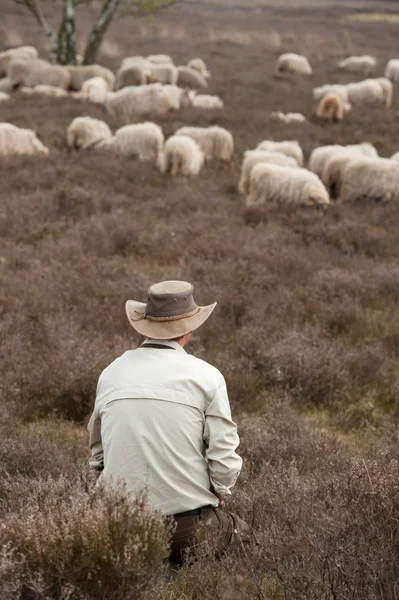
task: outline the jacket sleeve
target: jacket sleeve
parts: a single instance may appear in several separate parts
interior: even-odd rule
[[[205,412],[204,440],[206,447],[206,456],[208,460],[208,464],[211,484],[214,490],[223,496],[231,494],[230,488],[233,487],[240,473],[242,465],[242,461],[236,452],[239,442],[236,424],[232,421],[231,412],[225,381],[223,381],[215,391],[213,398]]]
[[[99,469],[103,467],[103,451],[101,435],[101,419],[98,408],[96,403],[88,425],[88,429],[90,438],[90,442],[91,458],[89,462],[91,468],[95,468]]]

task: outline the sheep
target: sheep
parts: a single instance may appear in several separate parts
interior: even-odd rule
[[[1,92],[0,90],[0,103],[10,100],[10,95],[4,92]]]
[[[328,93],[335,93],[340,95],[344,103],[348,103],[349,102],[347,86],[340,84],[326,84],[326,85],[313,89],[313,98],[315,101],[319,101]]]
[[[191,106],[191,101],[189,97],[189,91],[181,89],[177,85],[171,84],[167,84],[162,87],[163,92],[167,94],[169,99],[170,108],[174,110],[178,110],[183,106]]]
[[[112,148],[122,156],[137,156],[140,161],[149,161],[154,163],[161,168],[162,164],[162,155],[164,143],[164,136],[161,128],[157,125],[150,122],[124,126],[116,131],[112,144]]]
[[[346,146],[338,145],[328,145],[316,148],[311,154],[309,160],[309,169],[320,177],[322,177],[326,164],[332,157],[344,152],[351,151],[359,152],[361,156],[376,157],[377,153],[374,147],[368,143],[361,143],[363,144],[358,144]]]
[[[321,119],[329,122],[333,122],[342,121],[345,114],[345,110],[344,103],[341,96],[338,94],[333,92],[329,92],[321,99],[316,109],[316,116]]]
[[[70,148],[75,149],[80,149],[99,148],[111,143],[113,139],[110,129],[106,123],[100,120],[85,116],[83,117],[77,117],[72,121],[67,130],[67,143]]]
[[[195,89],[204,88],[209,86],[205,78],[196,70],[192,68],[183,66],[178,66],[178,85],[184,87],[189,87]]]
[[[399,59],[390,59],[387,64],[386,66],[385,73],[385,77],[393,82],[399,81]]]
[[[21,85],[25,86],[27,80],[33,72],[48,67],[49,63],[45,61],[40,59],[30,60],[16,58],[10,61],[7,72],[7,76],[13,88]]]
[[[19,155],[26,155],[43,154],[47,155],[49,151],[37,137],[34,131],[20,128],[9,123],[0,123],[0,156]]]
[[[103,77],[107,82],[109,90],[113,89],[115,81],[115,75],[108,69],[99,65],[94,64],[92,65],[80,65],[82,66],[73,65],[67,67],[71,75],[70,88],[75,91],[81,90],[82,84],[87,80],[96,77]]]
[[[154,64],[151,69],[149,77],[149,81],[154,83],[158,82],[164,84],[171,84],[176,85],[178,78],[178,70],[174,65],[170,64]]]
[[[377,154],[373,146],[367,144],[342,147],[341,151],[338,152],[327,160],[325,164],[321,178],[331,197],[335,198],[339,198],[342,182],[342,177],[348,163],[353,159],[366,157],[377,158]]]
[[[171,110],[172,106],[168,92],[164,90],[162,85],[158,84],[151,84],[145,86],[124,88],[112,94],[108,93],[105,105],[106,110],[113,116],[128,119],[139,117],[148,114],[162,116]]]
[[[94,77],[83,82],[80,94],[82,100],[86,100],[98,104],[103,104],[106,100],[108,91],[108,87],[107,83],[103,77]]]
[[[41,95],[49,97],[65,97],[69,94],[63,89],[54,86],[42,84],[43,85],[38,85],[33,88],[25,87],[21,87],[21,92],[26,95]]]
[[[68,89],[71,79],[71,75],[67,68],[59,65],[46,65],[45,67],[34,69],[28,74],[24,80],[24,85],[27,87],[34,87],[41,85],[51,86],[60,88],[64,90]]]
[[[351,83],[347,85],[348,97],[349,104],[356,106],[373,105],[381,105],[385,104],[385,95],[382,86],[377,80],[370,79],[355,83]]]
[[[268,163],[291,168],[299,168],[296,160],[283,154],[265,151],[255,150],[247,150],[244,155],[244,159],[242,164],[240,181],[238,186],[240,193],[247,194],[249,190],[249,181],[252,170],[256,164],[267,162]]]
[[[11,92],[12,90],[12,86],[11,82],[9,78],[3,78],[1,79],[0,80],[0,91],[6,93]]]
[[[234,140],[232,134],[225,129],[218,126],[212,126],[207,128],[195,127],[184,127],[176,131],[175,135],[180,136],[187,136],[193,139],[197,142],[204,154],[206,160],[214,159],[214,158],[226,161],[231,160],[234,148]]]
[[[304,159],[303,152],[298,142],[299,141],[289,141],[275,142],[270,140],[266,140],[257,145],[257,150],[261,150],[280,153],[293,158],[296,160],[299,166],[303,166]]]
[[[204,155],[198,144],[190,137],[178,135],[174,135],[167,140],[165,144],[161,170],[166,173],[170,172],[173,178],[180,174],[186,176],[193,176],[198,175],[204,162]]]
[[[187,67],[195,70],[199,72],[205,79],[210,79],[211,75],[206,66],[205,62],[200,58],[196,58],[192,59],[188,62]]]
[[[165,65],[169,65],[167,64],[173,65],[173,59],[168,55],[163,54],[160,54],[156,55],[151,55],[147,57],[147,61],[154,64]]]
[[[10,62],[15,59],[29,60],[33,60],[37,59],[38,55],[36,48],[29,46],[21,46],[23,47],[14,48],[0,53],[0,77],[6,76]]]
[[[115,88],[117,90],[125,87],[146,85],[149,81],[151,73],[151,65],[146,60],[146,62],[127,64],[121,66],[116,75]]]
[[[302,123],[307,121],[306,117],[300,113],[289,113],[283,114],[285,113],[279,112],[272,112],[270,116],[272,120],[281,122],[281,123],[285,124]]]
[[[246,204],[248,207],[261,204],[268,202],[275,202],[279,204],[305,206],[324,205],[326,206],[330,204],[329,196],[323,184],[317,176],[306,169],[300,168],[294,169],[287,167],[279,166],[267,163],[261,163],[254,166],[250,174],[249,191],[246,200]]]
[[[343,60],[339,63],[338,68],[345,71],[357,74],[362,74],[366,76],[370,76],[373,75],[376,69],[376,61],[373,57],[366,55],[360,56],[351,56]]]
[[[188,93],[190,101],[192,107],[206,110],[209,109],[223,109],[224,105],[223,101],[218,97],[204,94],[198,95],[195,90],[190,90]]]
[[[383,102],[386,108],[390,107],[392,103],[393,93],[393,86],[392,82],[388,79],[384,77],[380,77],[382,78],[376,78],[375,81],[379,83],[381,85],[383,93]]]
[[[308,75],[312,75],[312,69],[309,63],[307,57],[293,53],[287,53],[282,55],[277,59],[276,68],[277,73],[287,72]]]
[[[399,163],[390,159],[381,159],[383,158],[371,159],[356,159],[349,162],[342,176],[341,201],[346,202],[355,201],[361,199],[365,199],[379,201],[399,201]]]

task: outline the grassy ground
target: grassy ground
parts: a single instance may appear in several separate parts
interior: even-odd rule
[[[398,26],[395,18],[371,21],[347,19],[354,9],[333,6],[326,10],[293,7],[227,10],[205,4],[179,6],[155,18],[114,23],[98,60],[116,70],[122,56],[169,52],[178,64],[200,55],[213,73],[209,91],[223,97],[226,107],[222,113],[184,110],[159,122],[167,136],[184,124],[220,124],[234,133],[236,148],[231,165],[208,164],[197,179],[173,181],[150,166],[92,151],[78,154],[67,149],[65,130],[74,117],[85,114],[105,120],[114,130],[124,124],[110,118],[98,107],[83,105],[71,99],[33,99],[16,92],[11,103],[0,105],[1,120],[34,129],[51,151],[48,158],[7,158],[0,163],[0,297],[3,377],[0,393],[3,416],[0,427],[0,515],[11,547],[2,547],[0,590],[4,598],[47,598],[198,598],[393,599],[397,597],[398,458],[397,435],[399,396],[399,284],[398,207],[387,204],[334,205],[328,212],[246,211],[237,189],[242,153],[264,139],[298,139],[307,155],[320,144],[370,141],[384,157],[398,151],[399,96],[396,92],[392,109],[353,110],[341,125],[329,126],[315,121],[310,89],[318,84],[351,80],[334,69],[339,59],[351,53],[376,55],[380,76],[388,59],[396,56]],[[152,580],[144,563],[134,561],[140,576],[121,577],[126,568],[111,531],[93,529],[85,497],[78,492],[80,468],[87,456],[84,424],[93,405],[97,376],[112,359],[136,342],[122,311],[126,298],[143,299],[148,284],[169,277],[194,281],[199,303],[219,302],[215,316],[192,341],[192,352],[216,365],[225,374],[241,439],[245,468],[231,506],[263,532],[265,553],[251,547],[242,558],[228,557],[218,564],[205,556],[176,582],[167,586]],[[45,53],[45,44],[35,23],[20,5],[2,0],[1,44],[33,43]],[[113,573],[114,589],[104,595],[83,581],[78,563],[64,561],[73,552],[94,557],[84,573],[96,568],[102,545],[111,548],[103,567]],[[275,58],[283,51],[305,52],[314,68],[312,79],[279,78],[274,75]],[[268,119],[273,110],[304,112],[310,120],[306,125],[281,126]],[[55,517],[57,504],[69,498],[74,505],[67,523]],[[82,37],[91,24],[90,10],[84,9],[78,27]],[[137,532],[137,514],[125,515],[131,531]],[[162,534],[155,522],[151,531],[162,551]],[[106,497],[96,509],[99,521],[109,505]],[[49,499],[38,519],[37,509],[45,492]],[[54,7],[47,7],[53,23],[58,18]],[[120,514],[111,514],[112,522],[120,528]],[[65,530],[74,542],[64,546]]]

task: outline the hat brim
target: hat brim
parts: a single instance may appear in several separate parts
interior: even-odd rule
[[[216,306],[216,302],[208,306],[200,307],[197,313],[193,316],[177,320],[161,321],[152,321],[145,317],[145,310],[146,304],[129,299],[126,303],[125,308],[128,319],[133,328],[141,335],[148,338],[163,340],[177,338],[195,330],[205,323],[213,311]]]

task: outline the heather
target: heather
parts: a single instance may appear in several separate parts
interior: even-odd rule
[[[109,155],[104,151],[71,152],[66,146],[65,130],[73,118],[83,114],[106,120],[113,131],[124,124],[107,116],[100,107],[83,105],[75,100],[25,97],[16,92],[12,104],[1,104],[1,120],[34,129],[51,151],[47,158],[6,158],[0,164],[0,454],[0,598],[6,600],[95,599],[152,599],[393,600],[399,595],[398,526],[399,278],[398,207],[389,203],[356,202],[350,205],[334,204],[328,211],[269,209],[246,210],[237,189],[242,152],[265,139],[298,139],[307,157],[316,145],[370,141],[383,157],[397,152],[397,88],[391,110],[371,109],[352,111],[344,122],[333,126],[318,123],[312,115],[311,87],[352,77],[335,71],[335,63],[347,53],[372,54],[379,60],[378,75],[396,51],[397,23],[349,20],[350,7],[246,10],[191,4],[177,6],[153,19],[114,25],[99,57],[101,63],[115,70],[123,55],[167,52],[179,63],[200,55],[213,74],[209,90],[226,101],[222,113],[185,109],[158,121],[167,136],[183,125],[221,124],[235,134],[236,148],[231,165],[207,164],[197,179],[175,181],[147,165]],[[230,507],[255,526],[260,540],[240,556],[227,556],[218,563],[211,556],[212,539],[194,565],[184,569],[176,581],[167,581],[163,566],[170,531],[142,498],[129,503],[122,494],[87,492],[80,473],[87,458],[86,423],[93,405],[98,375],[110,361],[138,342],[123,313],[126,299],[144,299],[146,287],[157,280],[177,278],[195,282],[198,303],[219,302],[213,317],[193,339],[189,351],[217,366],[226,377],[233,413],[239,428],[244,468]],[[43,52],[43,41],[33,22],[17,4],[0,0],[6,17],[0,25],[1,48],[12,43],[34,43]],[[312,81],[273,76],[275,59],[283,50],[306,53],[315,71]],[[308,124],[281,126],[267,117],[273,110],[305,112]]]

